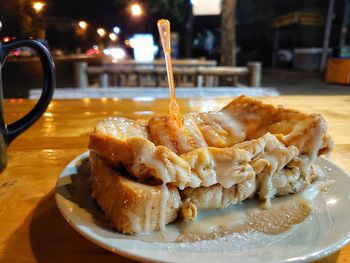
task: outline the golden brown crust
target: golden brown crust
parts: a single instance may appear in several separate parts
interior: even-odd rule
[[[94,132],[90,136],[89,145],[89,149],[107,158],[116,163],[121,162],[128,164],[132,164],[132,156],[128,146],[124,141],[118,140],[110,136],[107,136],[104,134]],[[118,155],[114,154],[118,152]]]
[[[301,154],[308,153],[310,152],[310,145],[314,139],[315,133],[320,133],[319,136],[323,137],[323,147],[319,149],[318,155],[324,154],[328,152],[332,151],[334,145],[331,138],[327,133],[327,124],[323,117],[319,114],[307,114],[293,109],[281,107],[276,107],[272,105],[264,103],[258,100],[242,95],[225,106],[221,111],[226,112],[243,124],[242,126],[246,134],[246,140],[249,140],[257,138],[269,132],[273,134],[281,134],[286,137],[283,142],[288,146],[293,145],[297,147]]]

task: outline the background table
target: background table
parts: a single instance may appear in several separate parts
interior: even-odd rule
[[[113,254],[95,245],[81,236],[71,228],[59,213],[54,200],[54,188],[57,177],[68,162],[81,153],[87,150],[88,137],[97,121],[106,116],[115,115],[133,118],[148,118],[153,115],[166,114],[168,107],[168,100],[154,100],[150,99],[145,100],[105,99],[57,100],[52,102],[43,117],[31,128],[16,140],[8,149],[9,162],[8,167],[0,176],[0,262],[130,262],[125,258]],[[331,159],[346,170],[350,171],[349,157],[350,153],[350,96],[283,96],[266,98],[262,100],[276,105],[281,104],[308,112],[317,112],[323,114],[329,125],[329,133],[333,136],[336,146]],[[218,109],[226,104],[230,99],[180,99],[179,104],[183,113],[190,111],[201,111]],[[17,99],[5,101],[5,114],[7,122],[11,122],[17,119],[32,108],[35,102],[30,100]],[[345,247],[319,262],[347,262],[350,257],[350,244]]]

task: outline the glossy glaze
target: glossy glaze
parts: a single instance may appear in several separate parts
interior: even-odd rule
[[[15,140],[8,150],[8,167],[0,176],[0,262],[77,262],[81,261],[88,262],[129,262],[129,260],[100,248],[79,235],[64,220],[58,211],[53,196],[53,190],[58,176],[68,162],[87,149],[88,137],[97,121],[103,117],[111,115],[132,118],[148,118],[154,115],[168,114],[168,100],[154,100],[150,98],[139,100],[101,99],[97,100],[90,99],[53,101],[44,116],[22,135]],[[317,112],[322,114],[327,120],[329,127],[329,133],[333,136],[336,147],[331,157],[332,161],[346,170],[350,171],[349,155],[350,151],[350,124],[348,120],[350,113],[350,96],[283,96],[267,98],[262,100],[276,105],[280,104],[307,112]],[[182,112],[211,110],[218,109],[226,104],[230,98],[213,100],[187,99],[178,99]],[[6,122],[10,123],[24,115],[35,105],[35,101],[18,99],[5,101],[5,112]],[[343,249],[318,262],[346,262],[350,257],[350,244]]]

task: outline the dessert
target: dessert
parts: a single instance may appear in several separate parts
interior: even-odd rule
[[[151,118],[147,123],[118,117],[111,117],[100,121],[90,137],[90,154],[93,196],[111,222],[114,228],[121,233],[133,234],[165,229],[165,225],[176,220],[195,220],[198,209],[224,208],[253,197],[259,197],[265,208],[269,208],[271,197],[292,194],[300,191],[320,177],[319,170],[315,162],[319,156],[329,153],[333,147],[332,139],[327,133],[327,124],[319,114],[305,114],[295,110],[269,105],[245,96],[240,96],[218,112],[192,113],[181,116],[179,124],[168,116]]]

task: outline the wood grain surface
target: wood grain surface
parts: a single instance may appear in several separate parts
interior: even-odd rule
[[[155,115],[167,114],[168,100],[157,100],[147,99],[140,100],[103,99],[59,100],[53,101],[44,115],[37,123],[13,142],[8,149],[8,168],[0,174],[0,262],[130,262],[130,260],[111,253],[95,245],[81,236],[72,228],[68,224],[60,214],[54,200],[54,189],[57,178],[62,170],[74,157],[87,150],[88,137],[97,121],[102,118],[111,115],[132,118],[148,118]],[[283,105],[304,111],[321,113],[329,123],[329,133],[333,136],[336,147],[331,157],[332,161],[346,170],[350,171],[349,155],[350,151],[350,96],[283,96],[263,98],[264,101],[277,105]],[[182,113],[191,111],[195,112],[219,109],[228,102],[230,98],[220,99],[180,99],[179,103]],[[19,99],[5,100],[5,112],[6,122],[10,123],[22,116],[34,106],[35,101]],[[350,262],[350,244],[338,251],[318,262]]]

